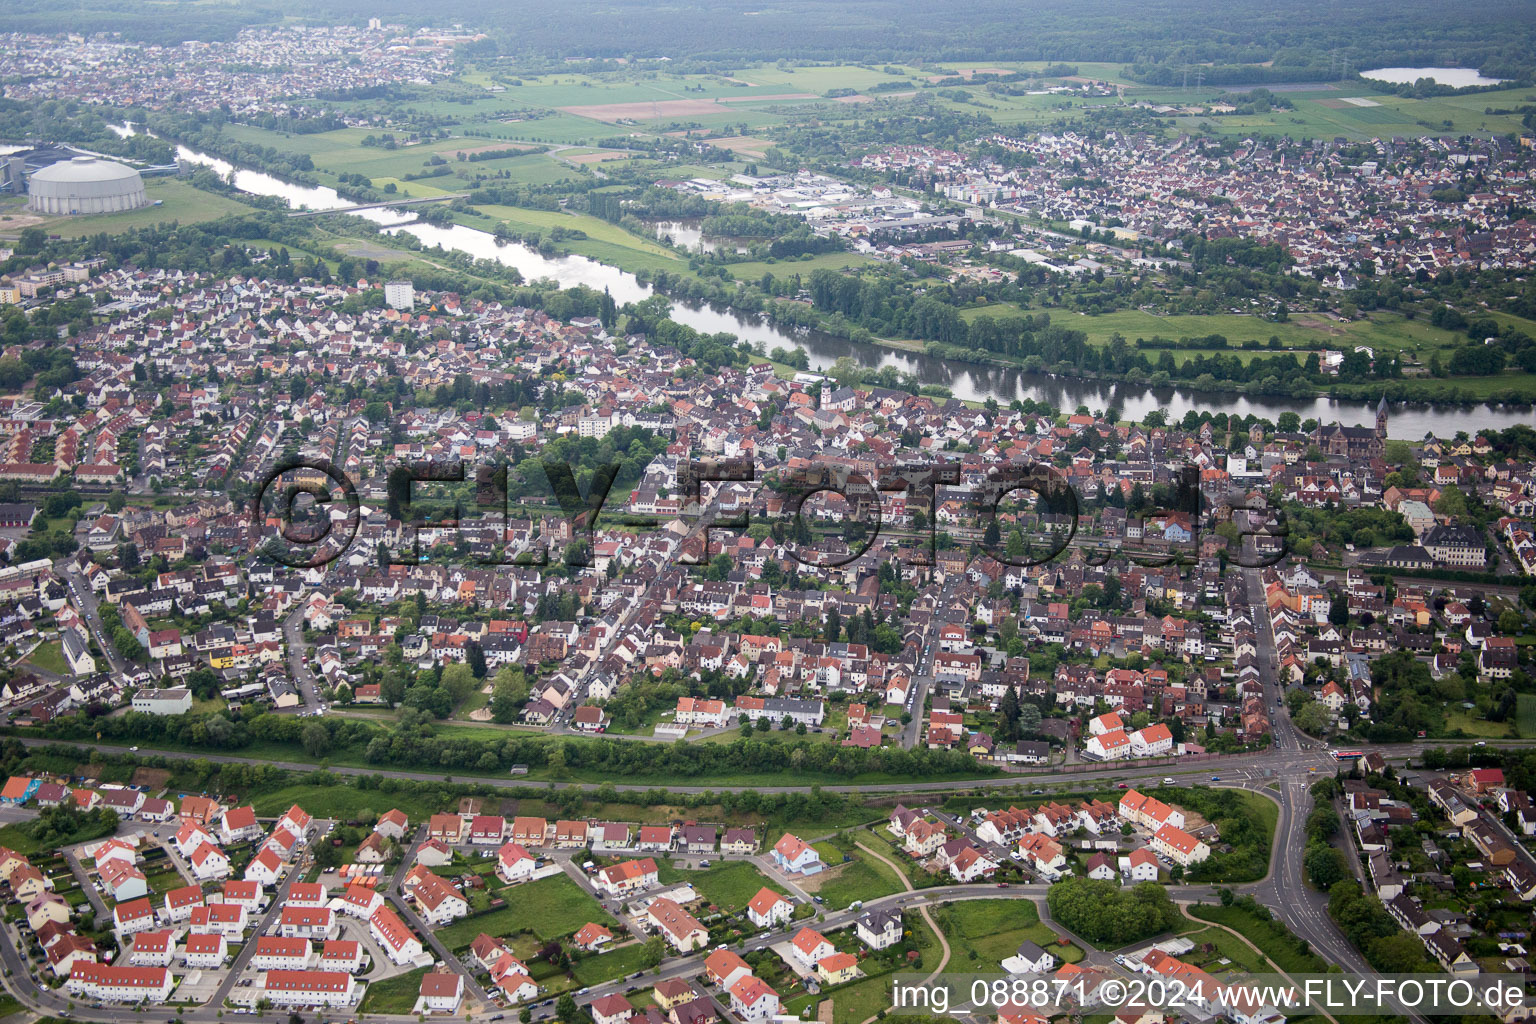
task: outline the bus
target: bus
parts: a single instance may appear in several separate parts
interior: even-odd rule
[[[1364,756],[1364,752],[1360,750],[1336,750],[1331,752],[1333,758],[1337,761],[1349,761],[1358,759]]]

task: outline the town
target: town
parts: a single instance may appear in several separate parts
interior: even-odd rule
[[[1041,4],[1037,43],[996,28],[986,1],[935,28],[819,0],[797,14],[640,3],[531,13],[296,10],[103,0],[102,10],[17,11],[0,54],[0,956],[0,1018],[210,1024],[240,1016],[371,1024],[429,1020],[578,1024],[873,1024],[893,1013],[1017,1024],[1315,1024],[1338,1009],[1238,993],[1226,983],[1254,975],[1428,976],[1527,986],[1536,894],[1536,295],[1530,288],[1536,73],[1515,14],[1497,48],[1441,10],[1299,13],[1180,0],[1127,35],[1096,13]],[[1181,1006],[1122,1005],[1127,984],[1191,994]],[[1214,25],[1250,18],[1263,46]],[[1462,67],[1415,68],[1431,45]],[[964,1004],[973,980],[1008,1000]]]

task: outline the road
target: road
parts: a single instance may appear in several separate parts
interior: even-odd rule
[[[1129,762],[1109,762],[1100,767],[1074,772],[1069,775],[1047,769],[947,780],[868,784],[801,784],[734,786],[764,793],[809,793],[814,788],[825,792],[899,794],[922,794],[972,790],[1007,791],[1059,786],[1075,790],[1088,781],[1101,778],[1114,782],[1153,782],[1165,776],[1194,782],[1207,775],[1270,771],[1269,779],[1305,775],[1310,771],[1332,774],[1336,763],[1324,749],[1286,751],[1270,750],[1220,756],[1189,767],[1168,764],[1144,766]],[[158,749],[148,742],[137,748],[141,756],[153,755],[173,760],[207,760],[211,762],[262,765],[302,773],[312,772],[319,766],[314,761],[288,761],[237,754],[221,754]],[[336,774],[440,782],[444,772],[399,770],[368,766],[329,765],[326,770]],[[550,790],[551,780],[523,777],[481,776],[471,774],[456,777],[463,781],[507,790]],[[1398,764],[1444,742],[1419,741],[1393,745],[1375,745],[1370,748]],[[655,783],[634,784],[609,779],[602,782],[561,782],[559,787],[594,791],[610,785],[622,792],[645,793],[659,788]],[[28,747],[81,746],[79,741],[23,736],[16,739]],[[670,785],[665,788],[672,793],[717,793],[721,787],[719,782],[709,785]],[[128,745],[92,743],[89,748],[107,753],[126,754],[134,752]],[[1487,740],[1488,747],[1525,746],[1521,741]]]
[[[252,935],[265,935],[279,915],[293,885],[303,874],[301,857],[288,871],[254,929]],[[227,975],[208,1004],[213,1007],[221,1007],[237,984],[241,975],[255,953],[257,942],[253,939],[243,943]],[[312,821],[311,842],[316,836],[324,835],[324,829],[315,829]]]
[[[318,681],[308,665],[308,646],[303,637],[303,601],[298,606],[285,618],[282,626],[289,664],[290,676],[294,681],[302,700],[305,712],[319,711]]]
[[[1244,591],[1256,634],[1258,650],[1256,658],[1263,687],[1263,698],[1270,715],[1272,736],[1275,749],[1297,751],[1311,747],[1312,741],[1299,733],[1283,705],[1284,687],[1279,676],[1279,659],[1272,626],[1265,599],[1265,591],[1261,571],[1256,568],[1249,568],[1242,571]]]
[[[417,913],[415,908],[406,897],[402,887],[403,880],[416,861],[416,851],[427,836],[428,828],[421,824],[389,881],[385,895],[409,927],[417,933],[442,963],[457,968],[458,960]],[[488,1005],[491,999],[470,971],[460,971],[464,976],[467,995]]]
[[[128,675],[129,665],[117,651],[106,631],[99,612],[99,603],[87,580],[72,559],[65,559],[55,566],[62,571],[70,591],[72,601],[81,614],[108,662],[114,676],[121,679]]]
[[[1274,800],[1280,805],[1269,876],[1259,882],[1230,887],[1253,895],[1333,963],[1364,974],[1370,969],[1326,915],[1326,899],[1305,887],[1299,851],[1304,848],[1311,769],[1331,761],[1324,753],[1302,750],[1272,750],[1266,759],[1246,758],[1243,766],[1224,762],[1222,785],[1244,788]],[[956,901],[1000,898],[998,886],[989,884],[947,885],[916,891],[904,891],[865,901],[860,910],[824,911],[816,927],[829,931],[850,926],[860,914],[877,909],[918,910]],[[653,971],[588,988],[578,993],[578,1002],[588,1004],[609,994],[622,994],[650,987],[662,979],[697,976],[709,949],[684,956],[668,957]],[[0,943],[0,958],[11,973],[5,984],[25,1006],[55,1017],[64,1003],[52,993],[38,990],[11,939]],[[444,964],[468,972],[416,914],[400,892],[400,882],[425,832],[421,829],[388,885],[387,896]],[[229,975],[208,1005],[179,1014],[185,1023],[216,1024],[220,1008],[256,945],[247,941]],[[1179,902],[1213,902],[1220,894],[1214,885],[1178,885],[1171,892]],[[790,938],[805,922],[799,922],[786,929],[750,938],[736,948],[741,952],[754,951]],[[91,1010],[88,1018],[114,1024],[143,1019],[140,1010],[106,1007]],[[865,790],[891,788],[941,794],[951,789],[976,787],[973,780],[887,787],[851,787]],[[1051,887],[1044,882],[1010,885],[1007,898],[1042,899]],[[259,924],[264,932],[300,871],[290,871]],[[1153,777],[1166,773],[1176,778],[1203,775],[1211,769],[1183,770],[1164,766],[1150,771]],[[554,1015],[554,1000],[546,1000],[533,1009],[533,1019],[544,1020]],[[491,1005],[481,985],[467,977],[467,992],[485,1005]],[[1123,779],[1129,775],[1126,765],[1108,765],[1101,774]],[[403,1022],[411,1018],[366,1015],[371,1022]],[[253,761],[257,759],[212,755],[209,760]],[[963,822],[951,822],[967,834],[973,834]],[[1016,780],[1016,786],[1050,778]],[[514,785],[546,785],[502,780]],[[414,773],[421,778],[437,778],[427,773]],[[1278,782],[1278,795],[1268,788]],[[412,777],[412,773],[382,773]]]

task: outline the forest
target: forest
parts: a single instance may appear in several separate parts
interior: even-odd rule
[[[572,56],[672,59],[691,67],[725,69],[747,61],[790,59],[820,61],[936,61],[953,60],[1110,61],[1136,65],[1148,79],[1158,78],[1159,70],[1207,63],[1222,85],[1326,79],[1337,55],[1356,69],[1374,66],[1472,66],[1499,77],[1523,78],[1536,64],[1536,9],[1518,0],[1484,0],[1455,6],[1420,0],[1390,4],[1298,0],[1278,5],[1249,0],[1227,3],[1156,0],[1129,10],[1113,0],[1038,0],[1025,9],[1009,0],[974,0],[957,20],[952,6],[935,0],[786,0],[766,6],[755,0],[690,1],[661,5],[641,0],[574,0],[557,8],[524,0],[444,0],[427,8],[410,0],[330,0],[302,5],[296,1],[134,3],[129,0],[83,0],[66,8],[43,0],[18,0],[6,9],[9,31],[121,32],[128,39],[174,45],[186,39],[225,39],[247,26],[273,23],[285,17],[322,23],[363,23],[372,16],[413,26],[463,24],[491,34],[471,49],[477,59],[505,55],[551,61]]]

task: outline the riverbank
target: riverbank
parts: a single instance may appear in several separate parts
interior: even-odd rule
[[[1374,352],[1394,353],[1422,367],[1436,357],[1447,362],[1460,340],[1454,333],[1397,313],[1379,312],[1348,319],[1324,313],[1299,313],[1282,321],[1250,314],[1180,314],[1163,316],[1132,309],[1092,315],[1058,306],[1026,311],[1004,303],[961,308],[961,315],[968,321],[987,315],[1002,317],[1050,314],[1054,323],[1083,332],[1092,346],[1108,347],[1117,336],[1131,344],[1144,339],[1159,339],[1158,352],[1167,351],[1180,365],[1200,355],[1234,357],[1246,364],[1253,359],[1291,353],[1302,363],[1312,354],[1364,346]],[[790,326],[806,326],[860,344],[978,365],[1029,370],[1066,378],[1146,386],[1195,387],[1209,393],[1369,402],[1386,397],[1389,401],[1446,405],[1509,404],[1526,408],[1536,401],[1536,374],[1515,372],[1481,377],[1434,378],[1410,377],[1350,384],[1289,381],[1231,381],[1214,377],[1092,371],[1073,366],[1031,365],[1029,360],[926,342],[920,339],[860,334],[854,339],[844,324],[806,304],[799,304]],[[753,315],[760,304],[771,323],[782,322],[773,307],[785,301],[765,294],[753,283],[765,273],[805,275],[821,267],[840,269],[877,261],[845,251],[806,258],[724,264],[721,268],[754,300],[746,310],[727,300],[730,308]],[[586,217],[607,232],[625,237],[624,247],[662,247],[676,262],[660,269],[706,283],[709,279],[685,262],[690,250],[684,244],[667,247],[622,226]],[[655,276],[654,260],[640,256],[611,264],[642,277]],[[1225,348],[1178,345],[1178,339],[1203,339],[1219,334],[1229,342]],[[1508,324],[1536,336],[1536,323],[1502,314]],[[575,218],[581,215],[555,213],[548,218]],[[571,249],[586,254],[580,241]],[[521,218],[536,211],[516,211]]]
[[[761,305],[766,313],[773,311],[755,285],[703,274],[677,252],[659,253],[660,243],[650,238],[635,240],[653,249],[648,258],[664,264],[667,277],[687,285],[672,318],[703,333],[729,333],[763,351],[805,349],[810,369],[828,370],[846,356],[865,369],[890,368],[913,377],[918,386],[939,386],[965,402],[1030,400],[1061,408],[1118,409],[1124,419],[1141,422],[1154,411],[1175,419],[1192,410],[1256,416],[1271,420],[1288,411],[1324,422],[1364,425],[1374,423],[1375,399],[1350,396],[1344,388],[1310,389],[1301,397],[1260,393],[1210,380],[1132,380],[1057,371],[975,352],[936,355],[917,340],[861,337],[856,342],[841,334],[811,329],[813,325],[834,326],[829,319],[805,304],[777,298],[773,305],[794,317],[774,319],[748,310]],[[455,221],[445,227],[430,225],[394,210],[367,210],[341,218],[318,218],[335,229],[331,236],[377,252],[386,247],[400,251],[402,261],[432,264],[437,246],[514,269],[527,281],[549,279],[566,288],[581,285],[608,292],[619,306],[652,296],[655,271],[627,272],[622,266],[636,259],[628,237],[571,239],[572,245],[608,246],[607,259],[563,254],[567,247],[552,240],[538,249],[497,239],[492,232]],[[1460,430],[1498,429],[1528,420],[1528,414],[1487,405],[1395,408],[1390,436],[1417,440],[1429,432],[1448,437]],[[329,188],[295,184],[179,147],[180,158],[212,166],[239,191],[278,198],[292,208],[333,209],[351,204]],[[790,259],[771,264],[777,277],[789,275],[806,263]],[[378,226],[371,232],[346,226],[352,218]],[[1388,391],[1392,401],[1413,401],[1413,393]],[[418,245],[402,246],[394,236],[413,235]],[[608,231],[625,231],[602,220]],[[561,219],[577,215],[550,212]]]

